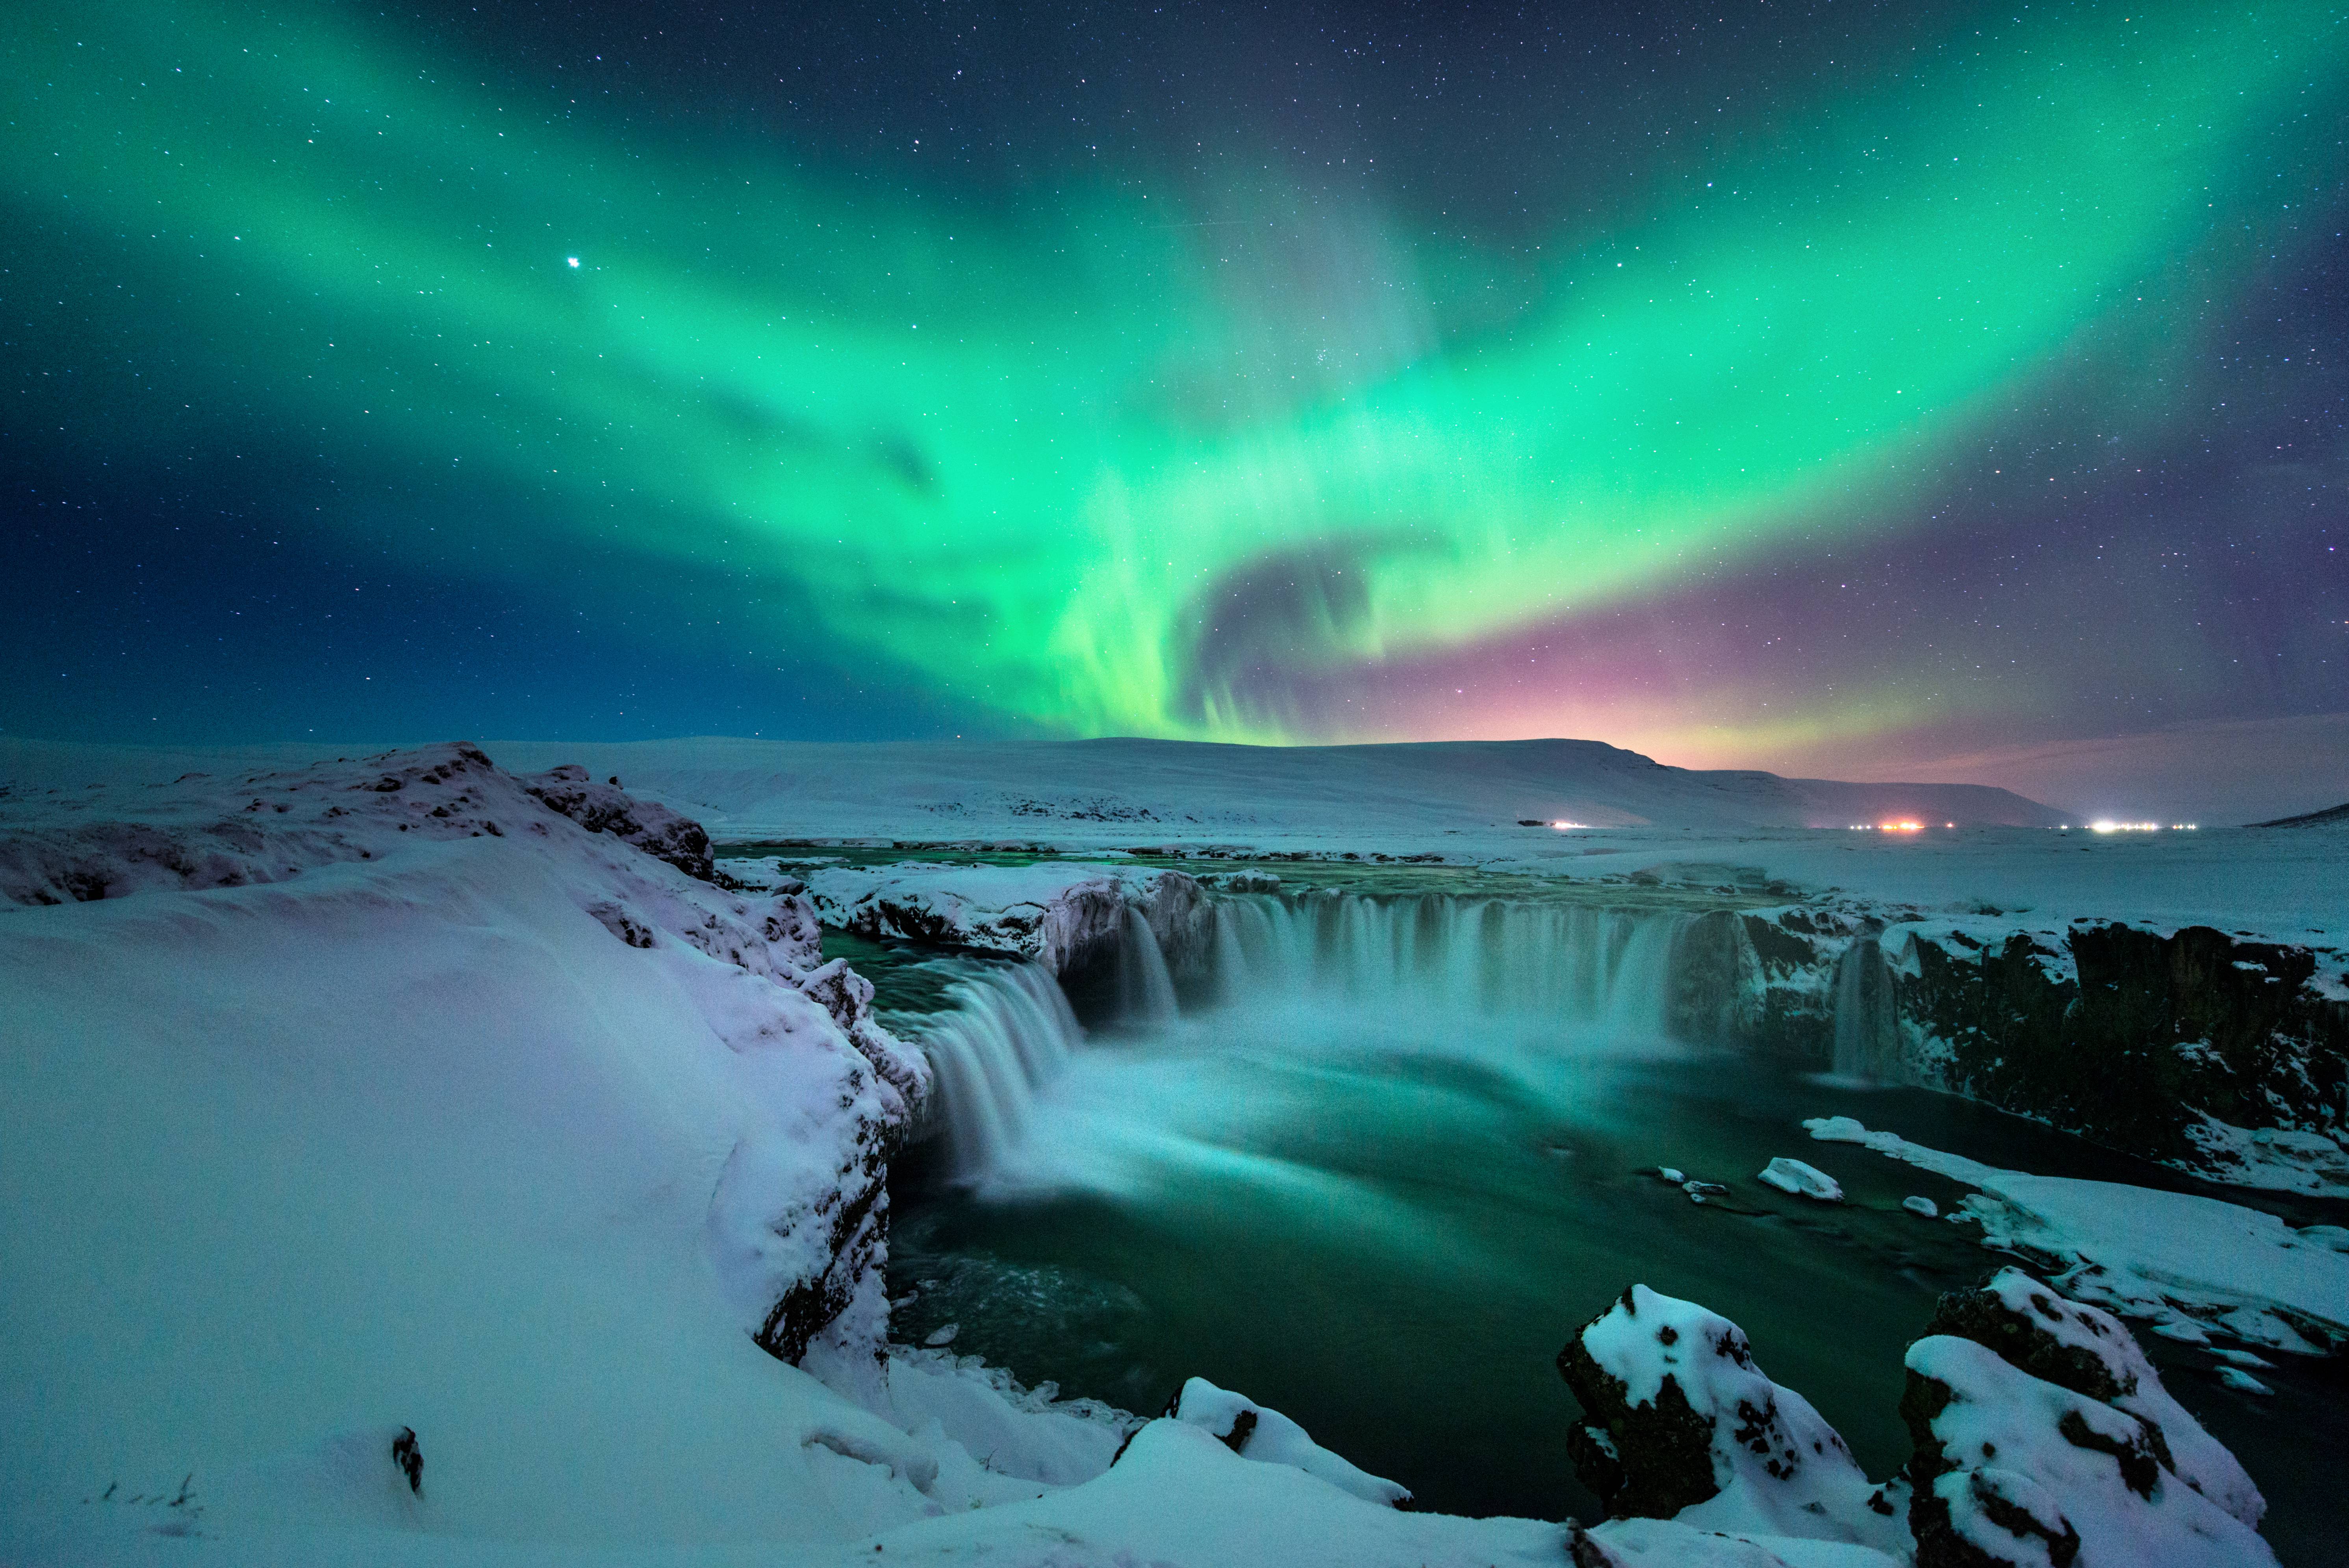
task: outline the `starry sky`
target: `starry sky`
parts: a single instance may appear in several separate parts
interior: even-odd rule
[[[1681,763],[1852,777],[1962,776],[2126,809],[2129,777],[2168,808],[2232,767],[2285,810],[2349,797],[2349,14],[2342,4],[1413,5],[566,4],[401,6],[91,0],[12,11],[0,34],[0,525],[8,545],[0,734],[109,740],[1154,735],[1261,742],[1588,736]]]

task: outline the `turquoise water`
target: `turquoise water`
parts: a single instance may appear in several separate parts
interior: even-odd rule
[[[1918,1218],[1899,1206],[1912,1192],[1952,1208],[1966,1189],[1854,1147],[1812,1142],[1798,1127],[1804,1117],[1839,1113],[1988,1161],[2057,1174],[2191,1185],[2044,1129],[1926,1091],[1842,1088],[1735,1056],[1584,1029],[1393,1006],[1351,1008],[1324,998],[1223,1009],[1144,1030],[1096,1030],[1031,1107],[1026,1136],[976,1184],[950,1181],[917,1150],[898,1174],[891,1275],[899,1336],[917,1342],[953,1325],[955,1347],[1064,1390],[1154,1414],[1186,1376],[1201,1375],[1290,1414],[1329,1447],[1415,1490],[1422,1506],[1470,1514],[1596,1515],[1596,1501],[1573,1480],[1562,1439],[1577,1410],[1553,1364],[1566,1338],[1632,1281],[1705,1303],[1744,1326],[1763,1369],[1817,1404],[1872,1475],[1888,1476],[1910,1451],[1897,1413],[1903,1353],[1943,1290],[1972,1283],[2002,1263],[1965,1227]],[[2323,1478],[2345,1449],[2337,1365],[2286,1367],[2271,1402],[2220,1388],[2208,1356],[2152,1341],[2176,1394],[2242,1456],[2272,1502],[2269,1534],[2288,1561],[2315,1562],[2344,1516]],[[1752,1179],[1775,1154],[1807,1160],[1842,1181],[1849,1202],[1830,1207],[1784,1196]],[[1653,1174],[1663,1164],[1731,1187],[1727,1198],[1702,1206]]]

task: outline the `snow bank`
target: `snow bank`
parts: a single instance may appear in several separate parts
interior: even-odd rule
[[[1185,1381],[1170,1411],[1174,1419],[1207,1430],[1242,1458],[1260,1462],[1289,1465],[1365,1501],[1394,1508],[1412,1498],[1409,1489],[1362,1470],[1313,1441],[1298,1423],[1282,1414],[1195,1377]]]
[[[2060,1271],[2058,1283],[2064,1294],[2153,1324],[2158,1332],[2197,1341],[2211,1333],[2286,1350],[2310,1354],[2349,1340],[2349,1256],[2293,1232],[2274,1215],[2216,1199],[2121,1184],[2009,1171],[1916,1145],[1888,1132],[1871,1131],[1851,1118],[1833,1117],[1804,1122],[1816,1140],[1857,1143],[1979,1189],[1954,1216],[1982,1224],[1984,1245],[2045,1258]]]
[[[104,1561],[168,1535],[249,1562],[298,1538],[306,1562],[413,1538],[422,1562],[528,1541],[559,1554],[735,1542],[843,1542],[915,1519],[1022,1498],[1102,1473],[1127,1423],[1092,1408],[1047,1407],[950,1363],[876,1357],[886,1321],[877,1269],[885,1234],[885,1162],[927,1085],[924,1064],[871,1019],[869,986],[818,953],[815,914],[804,899],[739,892],[688,874],[693,837],[673,820],[569,774],[517,780],[469,747],[443,747],[290,772],[0,802],[0,1559]],[[393,1445],[411,1432],[419,1468],[412,1490]]]

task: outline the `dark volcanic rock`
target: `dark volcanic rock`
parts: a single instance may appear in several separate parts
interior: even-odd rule
[[[2208,927],[2189,927],[2167,936],[2122,924],[2076,925],[2065,938],[2070,965],[2019,932],[1997,950],[1959,954],[1928,940],[1914,944],[1918,973],[1896,980],[1902,1024],[1939,1046],[1924,1077],[1971,1099],[2047,1120],[2112,1146],[2225,1179],[2229,1151],[2205,1136],[2201,1113],[2237,1127],[2313,1131],[2340,1140],[2349,1081],[2349,1004],[2329,999],[2313,985],[2317,958],[2310,949],[2240,939]]]
[[[1712,1463],[1713,1422],[1693,1409],[1675,1378],[1668,1376],[1651,1402],[1633,1404],[1627,1397],[1627,1384],[1600,1367],[1577,1336],[1559,1352],[1557,1368],[1582,1406],[1586,1419],[1568,1431],[1567,1445],[1578,1479],[1597,1495],[1609,1514],[1668,1518],[1683,1508],[1716,1496],[1720,1489]]]
[[[1764,1532],[1885,1546],[1898,1537],[1897,1511],[1859,1470],[1840,1437],[1799,1395],[1776,1386],[1755,1366],[1744,1334],[1734,1324],[1695,1305],[1634,1285],[1575,1336],[1558,1356],[1558,1367],[1584,1409],[1585,1420],[1568,1432],[1568,1450],[1579,1476],[1614,1516],[1674,1517],[1693,1507],[1705,1511],[1681,1521],[1705,1528],[1760,1529]]]
[[[568,764],[521,780],[525,790],[550,809],[594,831],[607,832],[704,882],[713,882],[713,865],[708,835],[699,824],[655,803],[636,800],[613,783],[601,785],[593,782],[584,768]]]

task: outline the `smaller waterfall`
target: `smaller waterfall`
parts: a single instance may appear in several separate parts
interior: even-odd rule
[[[1177,1003],[1172,977],[1161,944],[1147,920],[1140,911],[1128,904],[1124,912],[1123,935],[1118,953],[1118,1007],[1121,1019],[1143,1022],[1165,1022],[1177,1016]]]
[[[1902,1080],[1899,1030],[1891,984],[1878,940],[1865,937],[1854,942],[1839,959],[1836,969],[1833,1010],[1833,1070],[1838,1077],[1875,1083],[1895,1083]]]
[[[993,967],[951,984],[947,991],[957,1006],[926,1022],[919,1039],[936,1076],[930,1132],[944,1141],[947,1168],[957,1180],[975,1179],[998,1153],[1018,1142],[1026,1132],[1037,1095],[1062,1071],[1083,1034],[1056,979],[1040,965]],[[1172,992],[1161,960],[1157,973],[1172,1009]]]

